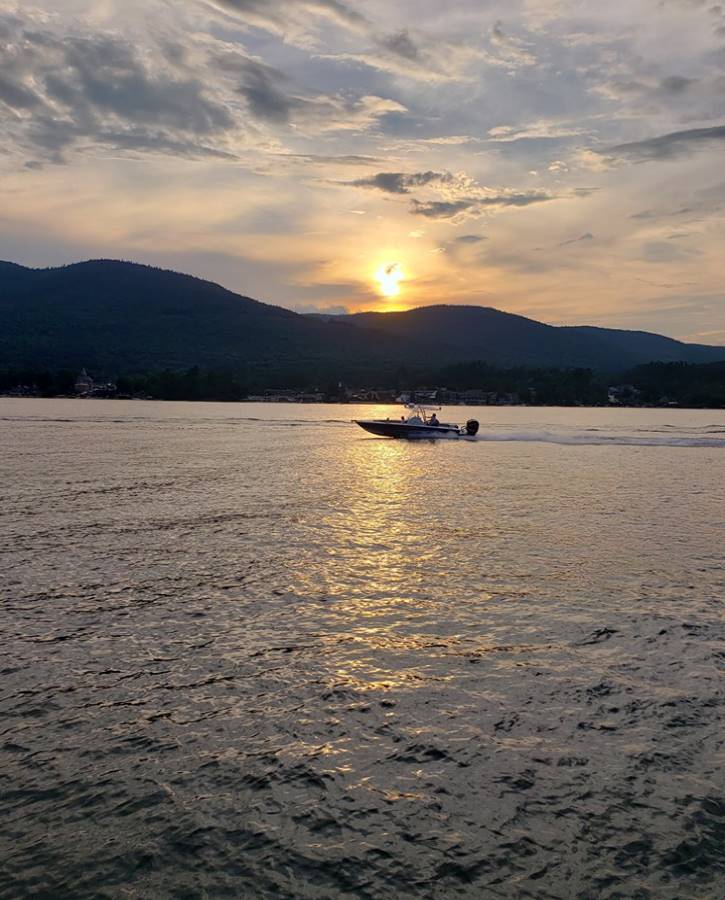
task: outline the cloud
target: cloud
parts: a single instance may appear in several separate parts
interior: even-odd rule
[[[672,132],[644,140],[620,144],[600,152],[604,156],[610,156],[616,159],[631,161],[670,160],[685,154],[691,153],[702,148],[712,147],[725,140],[725,125],[693,129]]]
[[[288,123],[292,110],[301,103],[283,90],[285,79],[278,70],[253,60],[239,58],[238,69],[241,79],[238,90],[247,102],[250,111],[256,118],[274,123]]]
[[[522,193],[512,191],[496,194],[485,194],[449,201],[419,201],[414,198],[411,202],[410,210],[413,214],[435,219],[458,219],[482,215],[488,209],[500,207],[522,207],[554,199],[552,195],[541,192]]]
[[[301,126],[310,128],[314,132],[362,132],[377,127],[381,119],[391,113],[404,113],[408,110],[404,105],[395,100],[374,95],[365,95],[361,97],[352,97],[341,94],[322,95],[304,105],[298,119]]]
[[[433,219],[451,219],[456,217],[463,213],[471,211],[475,206],[475,202],[466,200],[452,201],[419,201],[415,199],[411,203],[410,211],[414,214]]]
[[[676,75],[663,78],[660,83],[659,88],[664,94],[677,95],[687,92],[690,88],[698,83],[698,79],[689,78]]]
[[[515,69],[536,65],[537,59],[530,51],[531,44],[509,34],[504,31],[502,22],[497,21],[491,29],[489,39],[493,52],[489,57],[490,62],[497,63],[511,69]]]
[[[580,136],[588,132],[580,126],[569,125],[541,120],[519,128],[512,126],[497,126],[488,130],[489,140],[496,142],[514,142],[524,140],[553,140],[570,137]]]
[[[303,315],[348,315],[351,311],[348,307],[341,305],[335,305],[328,307],[322,306],[315,304],[297,304],[293,307],[296,312]]]
[[[299,83],[295,83],[281,71],[238,51],[225,49],[212,57],[222,72],[236,79],[236,91],[245,101],[249,112],[254,119],[268,126],[294,126],[311,132],[364,131],[376,125],[383,116],[394,112],[405,112],[406,108],[397,101],[373,95],[355,97],[348,94],[326,94],[309,91]]]
[[[379,165],[382,161],[380,157],[368,156],[351,154],[333,155],[313,154],[291,153],[275,153],[271,154],[281,160],[296,161],[317,165],[325,166],[329,165],[352,166],[368,166]]]
[[[642,259],[647,262],[652,263],[665,263],[688,260],[694,256],[699,255],[699,251],[695,249],[682,247],[678,244],[669,243],[662,241],[653,241],[645,244],[642,249]]]
[[[648,209],[636,213],[630,214],[629,218],[636,220],[643,220],[663,218],[681,215],[685,215],[694,212],[693,207],[679,207],[681,208],[666,210],[656,210]]]
[[[214,5],[247,21],[252,25],[278,33],[283,33],[292,26],[304,22],[310,15],[328,19],[341,26],[355,31],[369,27],[367,19],[361,14],[339,0],[213,0]]]
[[[534,191],[526,193],[512,191],[508,191],[500,194],[494,194],[481,197],[476,201],[481,207],[496,206],[511,206],[520,207],[547,201],[555,198],[551,195],[541,191]]]
[[[201,81],[189,73],[179,74],[164,66],[163,58],[152,66],[131,44],[116,37],[101,35],[56,34],[31,21],[26,27],[15,18],[3,21],[10,35],[0,50],[2,73],[0,80],[0,104],[11,110],[10,131],[18,144],[53,161],[61,161],[63,151],[83,141],[119,148],[154,150],[185,156],[230,155],[223,138],[236,127],[234,119],[226,105],[208,96]],[[213,146],[220,139],[223,146]]]
[[[410,194],[411,188],[424,186],[433,182],[450,183],[456,178],[451,173],[429,171],[417,173],[382,172],[368,178],[358,179],[349,183],[354,186],[378,189],[386,193],[397,194]]]
[[[126,153],[172,155],[187,158],[240,158],[243,151],[257,147],[279,151],[276,132],[294,129],[302,137],[348,132],[359,133],[374,129],[387,114],[407,111],[399,101],[369,93],[359,96],[349,91],[327,94],[307,90],[277,69],[211,36],[191,42],[185,49],[166,36],[156,44],[140,45],[110,32],[68,31],[57,21],[39,14],[22,19],[0,14],[0,24],[8,36],[0,43],[0,110],[5,112],[5,156],[25,156],[36,162],[67,162],[70,153],[102,147]]]
[[[656,100],[661,104],[668,104],[677,99],[691,93],[696,88],[701,87],[705,88],[709,85],[700,79],[685,77],[678,74],[657,78],[648,77],[608,80],[596,85],[592,91],[611,100],[629,100],[633,98],[644,98],[650,101]]]
[[[408,60],[415,61],[419,59],[421,51],[417,45],[411,38],[407,30],[403,30],[399,32],[382,37],[378,42],[380,47],[384,48],[401,57]]]
[[[478,243],[488,239],[484,236],[475,234],[466,234],[456,237],[454,240],[456,243],[464,245],[470,245]]]
[[[20,81],[14,81],[8,77],[0,74],[0,102],[4,102],[10,108],[16,110],[30,109],[41,104],[41,98],[31,89]]]
[[[566,246],[577,243],[590,241],[594,239],[594,235],[590,232],[586,232],[578,237],[561,242],[557,246],[561,247]]]
[[[479,245],[489,239],[483,235],[469,233],[457,236],[446,242],[440,250],[448,252],[452,258],[459,260],[462,256],[467,265],[472,261],[477,262],[477,257],[472,257],[470,253],[465,251],[474,250],[480,252]]]
[[[418,143],[421,144],[447,146],[452,146],[479,143],[480,139],[470,135],[443,135],[419,139]]]
[[[520,207],[553,199],[551,195],[542,191],[525,192],[503,189],[497,190],[480,186],[467,174],[428,170],[421,172],[406,173],[400,172],[382,172],[346,183],[358,187],[375,189],[391,195],[409,195],[420,189],[429,194],[428,198],[413,197],[409,207],[411,214],[432,219],[460,219],[481,215],[486,209],[500,207]],[[472,243],[475,236],[467,236],[467,240]]]
[[[432,38],[422,35],[412,35],[409,26],[387,33],[351,5],[334,0],[212,0],[213,5],[253,26],[270,31],[289,43],[308,50],[315,47],[320,58],[341,62],[356,63],[378,70],[420,80],[448,81],[457,79],[465,67],[474,59],[480,58],[480,52],[470,44],[446,42],[439,34]],[[328,51],[329,42],[319,37],[317,33],[319,19],[326,20],[353,34],[357,45],[354,49],[338,49],[334,52]]]

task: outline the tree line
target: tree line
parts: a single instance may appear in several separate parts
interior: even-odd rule
[[[273,365],[261,371],[210,370],[194,367],[182,371],[164,370],[121,375],[115,379],[114,396],[170,400],[237,401],[272,390],[316,391],[332,402],[344,400],[350,390],[401,392],[425,388],[444,388],[451,392],[473,391],[520,398],[521,402],[533,405],[605,405],[608,401],[608,387],[626,383],[635,389],[637,402],[647,405],[675,404],[688,407],[725,408],[725,362],[700,364],[676,363],[651,363],[615,374],[583,368],[496,367],[480,360],[435,368],[401,366],[391,375],[372,375],[344,385],[332,371],[275,371]],[[55,371],[30,368],[0,368],[0,393],[23,393],[45,397],[74,396],[77,373],[66,369]]]

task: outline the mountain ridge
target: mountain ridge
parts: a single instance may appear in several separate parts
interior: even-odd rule
[[[691,344],[651,332],[605,328],[597,326],[552,326],[519,314],[507,313],[490,306],[482,307],[467,305],[437,304],[397,313],[389,312],[356,313],[340,317],[345,321],[390,333],[415,333],[421,329],[435,328],[440,338],[448,343],[452,340],[457,352],[471,354],[469,358],[495,358],[498,363],[520,364],[520,355],[538,351],[539,364],[550,365],[581,365],[580,353],[582,341],[588,341],[589,364],[597,368],[610,368],[613,351],[617,357],[617,367],[621,368],[649,361],[674,361],[707,362],[724,358],[725,347]],[[500,342],[517,338],[518,345],[507,352],[501,349]],[[549,347],[545,352],[536,346],[539,341],[549,339]],[[486,331],[482,336],[473,326],[486,326]],[[450,329],[452,324],[457,324],[458,332],[452,335]]]
[[[331,378],[380,380],[401,368],[479,359],[498,365],[519,366],[581,367],[615,371],[654,360],[700,362],[725,359],[725,347],[690,344],[652,333],[583,326],[553,326],[490,307],[439,304],[397,313],[358,313],[340,316],[303,314],[237,294],[213,282],[161,268],[120,260],[98,259],[39,270],[0,260],[0,367],[91,368],[107,376],[148,370],[202,368],[239,370],[248,367],[290,378],[301,373]]]

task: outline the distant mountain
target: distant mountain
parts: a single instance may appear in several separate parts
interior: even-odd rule
[[[265,372],[290,378],[297,374],[381,382],[401,366],[422,370],[460,360],[483,360],[496,365],[583,367],[617,370],[656,360],[702,362],[725,359],[725,348],[691,345],[649,333],[584,327],[555,327],[486,307],[431,306],[400,313],[365,313],[348,316],[308,316],[237,295],[215,284],[186,275],[127,262],[98,260],[58,268],[32,269],[0,261],[0,367],[88,368],[96,377],[168,368],[246,369],[262,380]]]
[[[715,347],[685,343],[652,333],[591,327],[556,327],[488,307],[437,305],[395,313],[360,313],[337,318],[383,336],[420,341],[435,340],[440,351],[447,357],[452,354],[461,359],[481,359],[497,365],[522,365],[568,367],[578,366],[617,370],[652,361],[710,362],[725,359],[725,347]]]

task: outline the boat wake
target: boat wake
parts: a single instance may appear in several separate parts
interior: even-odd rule
[[[526,442],[547,443],[563,445],[676,447],[725,448],[725,433],[721,428],[709,432],[685,433],[676,434],[668,433],[629,433],[625,434],[594,430],[570,432],[558,432],[539,430],[497,431],[485,431],[477,435],[475,440],[485,442]]]

